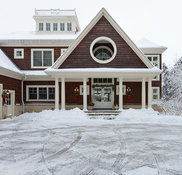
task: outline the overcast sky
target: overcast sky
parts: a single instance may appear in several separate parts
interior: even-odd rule
[[[32,17],[34,13],[34,8],[41,9],[74,9],[75,7],[82,31],[85,27],[91,20],[99,11],[103,7],[105,8],[121,27],[130,37],[133,40],[138,40],[142,38],[146,38],[160,45],[168,47],[167,51],[163,54],[163,61],[169,65],[173,65],[178,58],[182,56],[182,0],[0,0],[0,34],[16,32],[17,31],[31,31],[35,30],[35,22]]]

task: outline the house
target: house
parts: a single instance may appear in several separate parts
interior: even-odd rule
[[[103,7],[100,11],[81,33],[78,20],[75,10],[61,10],[57,9],[45,10],[35,10],[34,19],[36,23],[36,28],[35,32],[25,33],[17,33],[6,35],[0,35],[0,92],[3,98],[0,98],[0,118],[19,114],[23,112],[40,111],[46,109],[70,109],[74,107],[78,107],[87,111],[89,103],[94,103],[93,109],[117,109],[121,110],[128,107],[147,108],[152,108],[152,99],[159,99],[161,96],[161,78],[162,54],[166,49],[166,47],[159,46],[144,39],[138,42],[134,43],[108,13]]]

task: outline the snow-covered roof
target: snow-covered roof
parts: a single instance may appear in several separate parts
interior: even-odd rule
[[[35,9],[35,13],[34,17],[50,16],[63,16],[61,17],[68,16],[76,16],[76,13],[75,9],[69,10],[52,9]]]
[[[9,40],[59,40],[57,41],[62,40],[75,40],[78,36],[81,33],[79,32],[75,33],[77,34],[51,34],[53,35],[47,34],[38,34],[35,32],[14,32],[16,33],[5,34],[1,34],[0,37],[0,41]]]
[[[45,70],[36,70],[38,71],[34,70],[22,70],[22,74],[23,73],[27,76],[47,76],[47,74],[43,71]]]
[[[139,40],[134,43],[140,48],[164,48],[164,46],[161,46],[145,38],[143,38]]]
[[[0,49],[0,68],[2,68],[16,73],[20,74],[24,75],[23,74],[17,66],[6,56],[4,52]]]

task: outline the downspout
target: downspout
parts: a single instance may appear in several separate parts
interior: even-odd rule
[[[24,103],[24,89],[23,84],[24,86],[24,80],[26,79],[26,75],[25,75],[23,80],[21,80],[21,96],[22,106],[22,110],[23,114],[25,110]]]

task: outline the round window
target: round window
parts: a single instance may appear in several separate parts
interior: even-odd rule
[[[90,47],[90,53],[93,59],[97,62],[103,64],[111,62],[115,57],[116,55],[117,49],[115,44],[114,41],[107,37],[98,37],[100,38],[96,38],[92,43]]]

